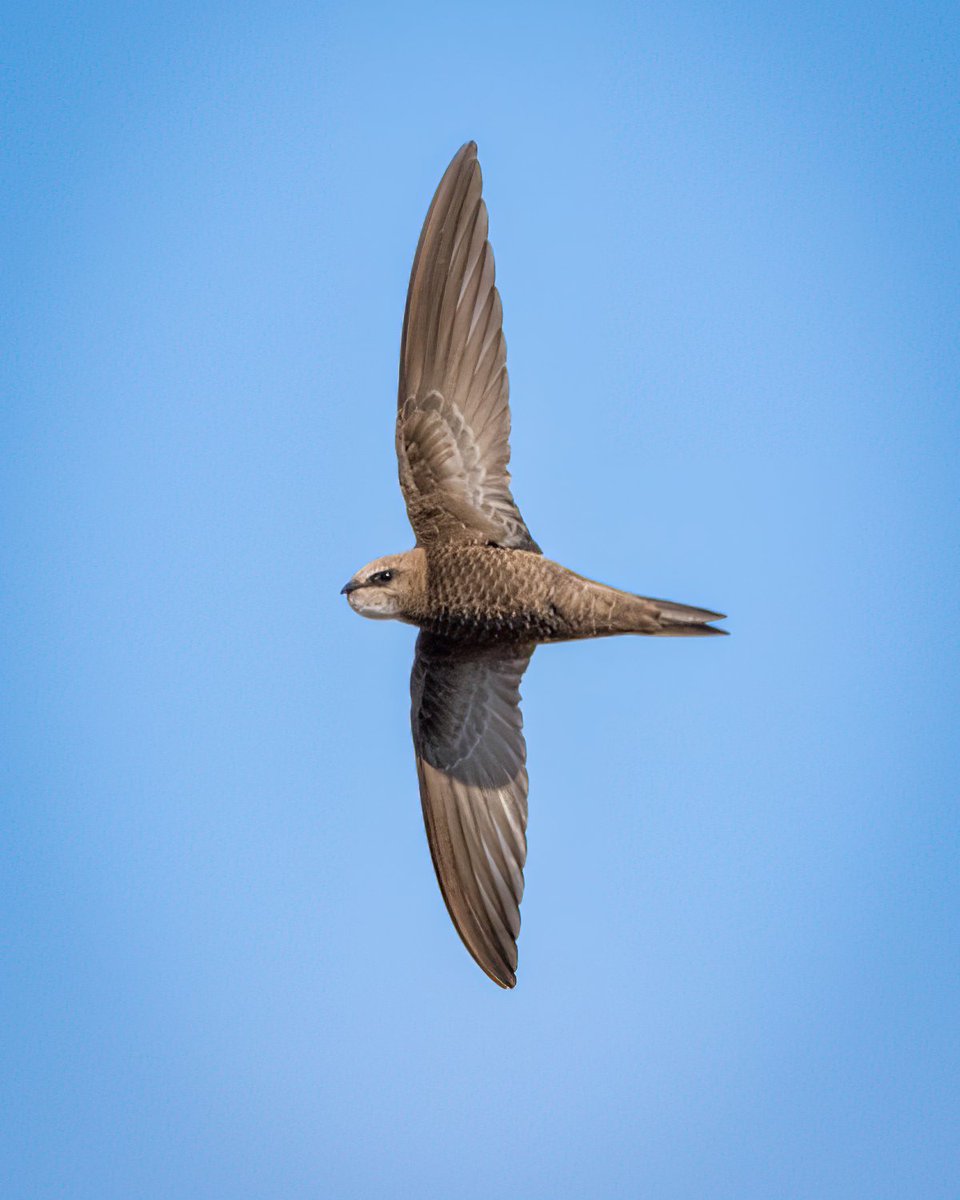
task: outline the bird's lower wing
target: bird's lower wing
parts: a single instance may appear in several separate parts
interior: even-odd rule
[[[473,958],[492,979],[506,989],[515,985],[524,863],[526,858],[527,782],[519,687],[533,651],[533,645],[466,646],[421,632],[418,641],[411,680],[412,728],[425,826],[440,887],[453,923]]]

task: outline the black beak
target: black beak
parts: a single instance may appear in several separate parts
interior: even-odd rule
[[[355,590],[362,586],[357,580],[351,580],[341,588],[341,595],[348,595]]]

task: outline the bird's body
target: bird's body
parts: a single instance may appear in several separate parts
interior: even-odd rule
[[[638,596],[592,581],[537,553],[469,543],[420,548],[371,564],[380,570],[391,569],[400,606],[394,617],[432,634],[467,642],[535,641],[539,644],[632,633],[656,636],[684,636],[722,633],[705,622],[718,619],[718,613]]]
[[[514,986],[526,846],[527,778],[519,701],[519,683],[537,644],[616,635],[697,636],[724,633],[711,625],[722,613],[635,595],[588,579],[543,556],[518,510],[509,487],[509,415],[505,344],[475,143],[460,149],[443,176],[427,215],[413,265],[403,327],[396,436],[401,487],[417,541],[415,549],[373,560],[343,588],[353,609],[366,617],[396,619],[420,628],[411,682],[412,726],[424,819],[437,877],[454,925],[476,962],[502,987]]]

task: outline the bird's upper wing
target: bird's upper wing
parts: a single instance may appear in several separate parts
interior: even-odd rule
[[[534,649],[532,645],[465,646],[423,632],[419,635],[411,681],[413,735],[424,819],[435,870],[451,918],[469,952],[485,972],[503,988],[514,987],[526,847],[527,789],[519,684]]]
[[[396,440],[401,487],[418,544],[427,545],[440,541],[491,542],[504,547],[538,551],[511,495],[509,483],[509,389],[500,297],[495,286],[494,255],[487,239],[488,221],[475,142],[462,147],[446,170],[425,219],[411,273],[402,333]]]

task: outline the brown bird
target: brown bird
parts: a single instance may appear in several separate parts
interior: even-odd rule
[[[369,618],[393,618],[419,627],[411,684],[413,737],[425,826],[440,888],[456,929],[475,961],[500,987],[514,987],[525,857],[528,783],[518,685],[537,644],[631,633],[658,636],[695,636],[724,633],[708,624],[724,614],[627,593],[589,580],[544,557],[529,532],[510,492],[508,382],[505,344],[476,145],[471,141],[459,150],[441,180],[427,214],[412,267],[402,333],[396,438],[400,483],[417,544],[413,550],[376,559],[356,573],[343,589],[353,610]]]

